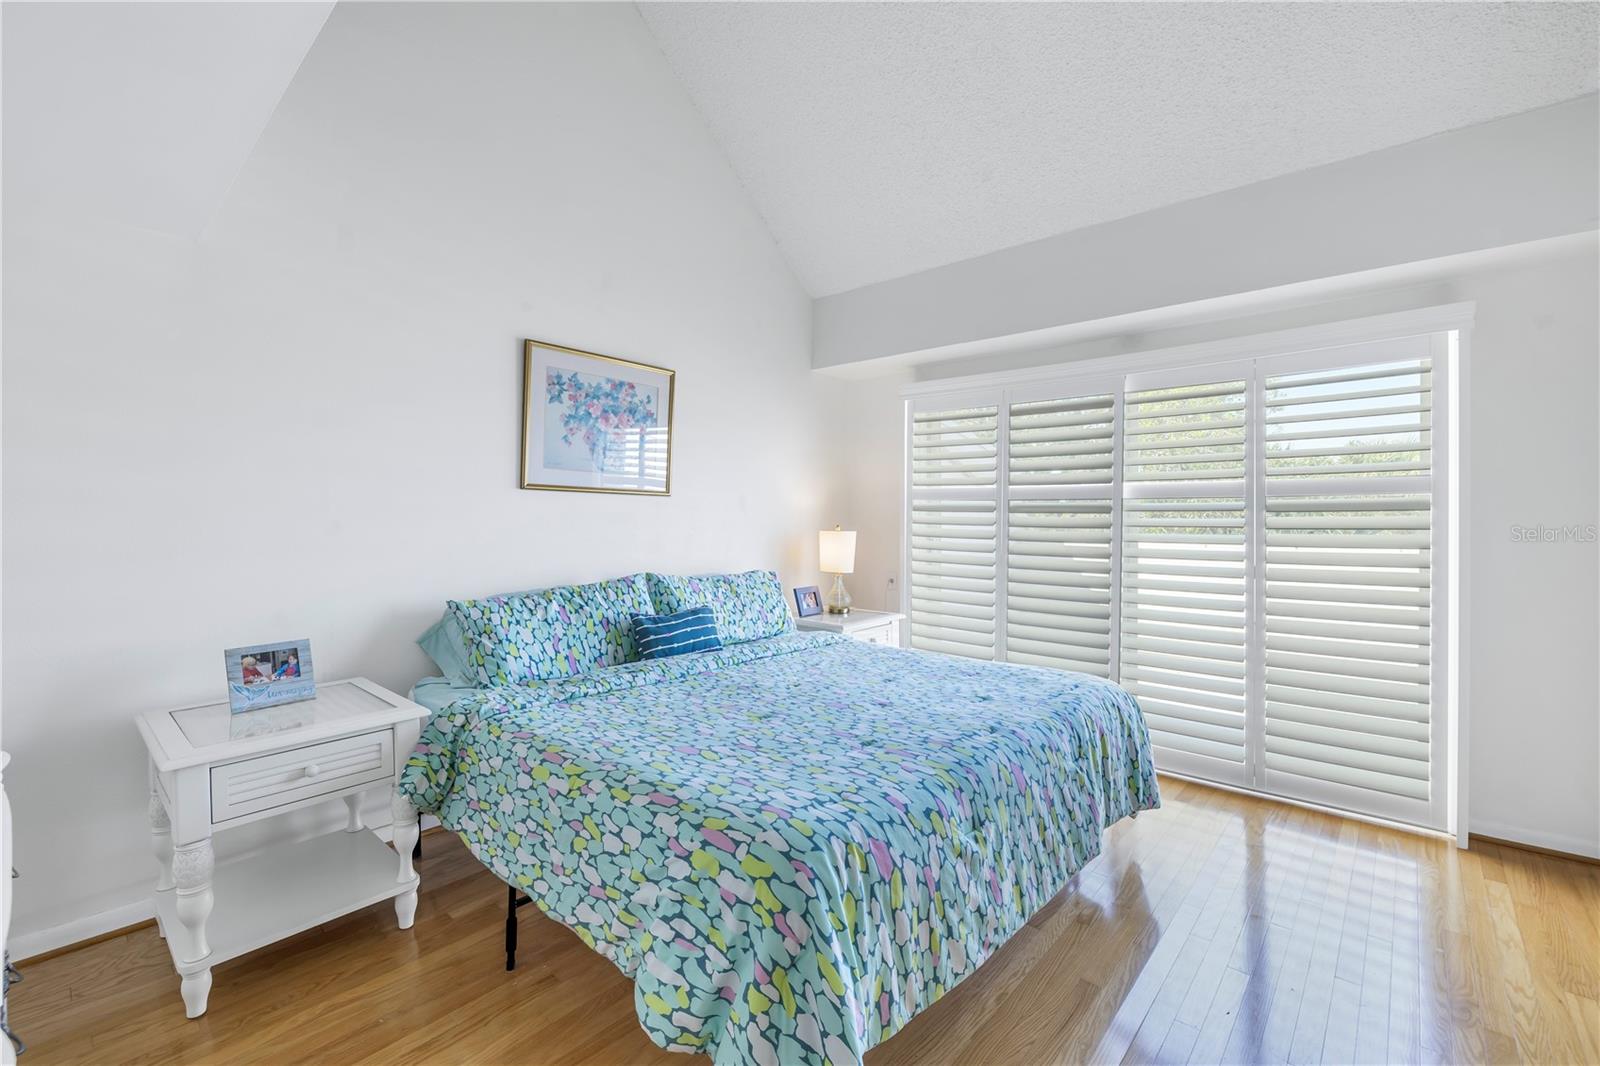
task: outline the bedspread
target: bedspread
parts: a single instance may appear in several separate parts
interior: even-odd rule
[[[480,691],[433,717],[403,773],[402,787],[420,809],[436,813],[486,865],[633,978],[639,1021],[657,1045],[711,1054],[716,1063],[853,1063],[974,970],[1100,850],[1103,829],[1124,816],[1159,805],[1148,733],[1135,700],[1116,685],[1090,676],[873,646],[830,634],[796,633],[705,653],[624,665],[569,679]]]

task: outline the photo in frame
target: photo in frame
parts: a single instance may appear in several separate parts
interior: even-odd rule
[[[524,343],[524,393],[520,487],[528,489],[670,495],[672,425],[675,374],[672,370],[527,339]]]
[[[793,593],[799,617],[811,617],[822,613],[823,605],[818,586],[794,587]]]
[[[225,650],[230,710],[238,714],[262,708],[314,699],[316,692],[309,639],[298,639]]]

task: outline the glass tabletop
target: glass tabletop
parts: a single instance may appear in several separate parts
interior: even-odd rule
[[[194,748],[208,747],[248,738],[286,733],[325,725],[398,705],[371,693],[349,681],[341,681],[317,686],[317,695],[314,699],[234,714],[226,702],[168,712]]]

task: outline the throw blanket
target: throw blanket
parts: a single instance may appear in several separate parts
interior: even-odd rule
[[[669,1049],[708,1052],[718,1064],[854,1063],[980,965],[1100,850],[1103,829],[1128,814],[1159,805],[1148,733],[1135,700],[1116,685],[1090,676],[877,647],[829,634],[796,633],[699,654],[628,664],[569,679],[481,691],[434,716],[404,772],[402,786],[420,809],[436,813],[486,865],[635,980],[637,1015],[652,1040]]]

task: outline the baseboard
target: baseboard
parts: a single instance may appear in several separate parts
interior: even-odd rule
[[[1600,846],[1574,837],[1483,822],[1479,820],[1470,828],[1469,841],[1480,841],[1527,850],[1590,863],[1600,863]]]
[[[1406,833],[1454,843],[1456,838],[1446,832],[1326,805],[1258,790],[1252,788],[1221,783],[1166,770],[1158,770],[1158,777],[1168,777],[1202,787],[1312,811],[1336,817]]]
[[[55,955],[73,947],[86,945],[153,922],[155,913],[153,900],[145,899],[62,924],[28,933],[14,934],[8,938],[7,947],[14,963],[24,962],[45,955]]]
[[[1474,820],[1468,836],[1469,841],[1476,840],[1591,863],[1600,863],[1600,845],[1574,837],[1487,822]],[[1253,790],[1190,777],[1163,770],[1157,776],[1170,777],[1206,787],[1318,811],[1336,816],[1416,834],[1454,841],[1457,837],[1443,832]]]
[[[8,937],[6,946],[14,963],[40,960],[41,956],[51,957],[153,924],[155,914],[153,901],[147,897],[134,902],[71,921],[31,932],[14,933]],[[442,828],[433,816],[426,814],[423,818],[424,836]],[[392,840],[391,826],[384,825],[373,830],[385,842]]]

